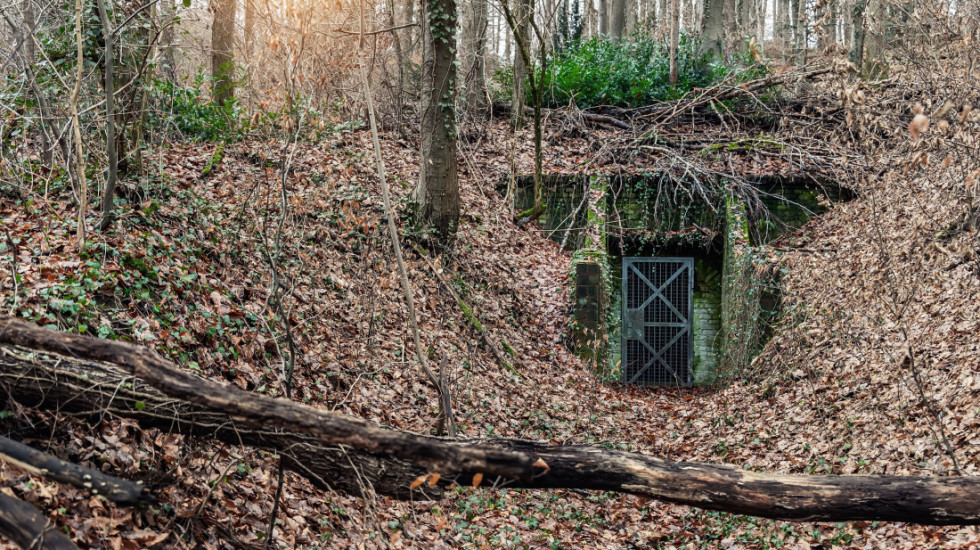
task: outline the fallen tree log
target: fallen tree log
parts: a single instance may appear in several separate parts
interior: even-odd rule
[[[192,437],[215,440],[231,445],[245,445],[279,453],[286,468],[307,478],[320,487],[360,495],[362,482],[378,493],[401,498],[409,498],[408,482],[427,471],[411,462],[321,443],[308,434],[265,427],[244,426],[225,413],[171,398],[112,364],[41,352],[0,344],[0,386],[8,397],[23,406],[70,414],[98,422],[106,418],[129,418],[137,421],[144,428],[157,428],[168,433],[181,433]],[[436,494],[438,489],[426,489]]]
[[[19,499],[0,493],[0,533],[23,549],[40,550],[77,550],[77,546],[73,543],[35,507]]]
[[[314,409],[295,402],[254,394],[200,378],[181,370],[149,350],[128,344],[51,331],[17,320],[0,317],[0,343],[57,352],[93,360],[113,362],[169,396],[224,412],[242,424],[254,427],[273,426],[308,434],[324,445],[344,445],[415,462],[446,478],[461,480],[497,477],[494,487],[575,488],[618,491],[703,508],[776,519],[806,521],[880,520],[942,525],[980,525],[980,478],[947,477],[943,478],[888,476],[820,476],[761,474],[722,465],[672,462],[649,456],[582,446],[558,446],[529,441],[501,439],[458,442],[381,428],[360,420]]]

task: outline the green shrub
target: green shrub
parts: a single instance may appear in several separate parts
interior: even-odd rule
[[[635,35],[632,40],[614,40],[597,38],[571,45],[551,64],[544,79],[547,102],[552,106],[564,105],[573,100],[580,108],[601,105],[632,106],[646,105],[658,101],[675,99],[695,87],[708,86],[726,75],[726,68],[713,63],[710,53],[699,51],[699,43],[686,35],[681,37],[678,49],[678,80],[676,86],[669,86],[669,45],[645,35]]]
[[[245,130],[244,110],[236,99],[220,105],[212,101],[203,89],[206,78],[203,74],[199,74],[192,85],[184,86],[161,80],[155,82],[152,92],[155,107],[150,114],[150,125],[165,132],[175,134],[182,139],[192,141],[232,141],[239,138]]]
[[[709,86],[738,71],[740,79],[751,78],[762,73],[762,67],[747,54],[735,56],[731,65],[720,64],[709,52],[701,51],[700,42],[687,35],[680,36],[678,51],[678,80],[675,87],[669,84],[669,44],[645,34],[635,34],[627,40],[600,38],[570,42],[550,61],[546,72],[541,79],[545,90],[544,106],[557,107],[573,102],[581,108],[603,105],[634,107],[679,98],[694,88]],[[500,84],[502,99],[508,99],[513,72],[509,69],[497,72],[496,79]]]

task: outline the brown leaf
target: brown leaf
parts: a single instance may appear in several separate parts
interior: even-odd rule
[[[929,127],[930,119],[925,115],[920,113],[915,115],[909,125],[908,130],[913,140],[918,140],[920,133],[925,132]]]
[[[418,477],[410,484],[410,489],[413,490],[419,487],[426,482],[430,475],[426,474]]]
[[[434,487],[438,482],[441,476],[439,473],[430,473],[428,483],[429,487]]]
[[[472,487],[474,488],[478,488],[482,482],[483,478],[483,474],[481,473],[476,473],[473,477]]]

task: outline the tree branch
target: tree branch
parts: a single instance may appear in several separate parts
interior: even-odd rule
[[[0,460],[20,468],[32,474],[41,476],[59,482],[67,483],[96,495],[100,495],[112,502],[122,505],[135,505],[149,500],[142,484],[129,481],[105,474],[99,471],[73,464],[35,449],[19,442],[0,436]]]

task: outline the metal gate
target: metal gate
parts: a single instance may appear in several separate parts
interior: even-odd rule
[[[692,382],[693,339],[692,334],[693,258],[636,258],[623,258],[622,297],[622,381],[626,384],[640,384],[690,386]]]

